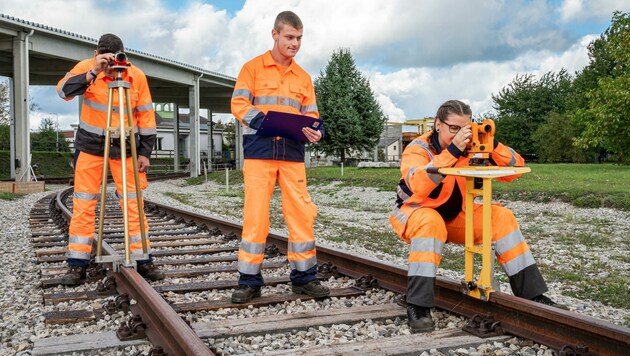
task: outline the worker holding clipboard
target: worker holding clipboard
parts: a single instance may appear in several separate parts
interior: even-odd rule
[[[232,113],[243,125],[244,164],[243,171],[245,190],[242,239],[238,254],[239,287],[232,293],[232,303],[245,303],[260,295],[264,282],[261,272],[267,236],[269,232],[269,209],[271,197],[277,181],[281,189],[283,214],[289,231],[288,258],[291,269],[290,277],[293,292],[318,297],[327,297],[331,292],[316,279],[317,263],[313,225],[318,211],[307,190],[306,173],[304,162],[305,142],[318,142],[325,134],[323,122],[319,117],[314,89],[310,75],[295,62],[294,58],[300,48],[303,32],[303,25],[299,17],[291,11],[284,11],[277,15],[271,34],[274,42],[273,49],[245,63],[238,76],[231,102]]]

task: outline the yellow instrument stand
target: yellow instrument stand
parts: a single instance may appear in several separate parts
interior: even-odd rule
[[[512,175],[531,172],[530,167],[506,167],[484,166],[468,166],[466,167],[438,168],[438,173],[445,175],[461,176],[466,178],[465,217],[465,278],[463,282],[463,293],[485,301],[489,300],[490,295],[493,291],[495,255],[492,246],[492,222],[491,215],[492,193],[492,179]],[[483,221],[482,230],[482,242],[480,246],[474,244],[474,226],[473,222],[475,194],[481,195],[483,199],[482,216]],[[482,267],[477,281],[475,281],[474,261],[475,253],[482,256]],[[483,179],[481,189],[475,188],[475,178]]]

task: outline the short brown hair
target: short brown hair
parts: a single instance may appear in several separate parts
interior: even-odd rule
[[[124,46],[122,40],[117,36],[113,34],[103,34],[100,38],[97,45],[97,53],[101,54],[106,53],[113,53],[120,52],[124,51]]]
[[[293,27],[298,30],[302,29],[303,25],[301,20],[296,14],[291,11],[283,11],[278,14],[275,20],[274,25],[274,29],[278,32],[280,32],[282,26],[287,24]]]

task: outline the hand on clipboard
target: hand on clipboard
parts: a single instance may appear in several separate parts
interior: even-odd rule
[[[310,139],[303,133],[303,128],[307,127],[317,131],[323,123],[323,120],[301,115],[274,111],[269,111],[266,115],[257,131],[257,135],[270,136],[279,136],[303,142],[310,142]]]

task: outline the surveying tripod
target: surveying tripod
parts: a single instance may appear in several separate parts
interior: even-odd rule
[[[95,260],[98,263],[112,263],[114,272],[118,272],[121,264],[125,267],[137,268],[136,260],[145,260],[149,259],[144,221],[142,193],[140,187],[137,158],[135,132],[131,108],[131,102],[129,94],[130,82],[122,80],[122,73],[127,70],[127,65],[115,65],[111,66],[117,73],[116,79],[108,85],[109,89],[108,97],[107,118],[105,136],[104,159],[101,190],[97,248]],[[102,256],[102,248],[108,165],[108,161],[110,153],[110,139],[119,137],[120,144],[122,177],[122,192],[123,204],[122,208],[124,229],[124,236],[125,256],[118,255]],[[127,155],[126,138],[129,134],[131,148],[132,164],[135,186],[142,246],[142,254],[135,254],[131,257],[130,244],[128,208],[127,169],[126,159]],[[113,98],[115,89],[118,91],[118,103],[119,127],[111,127],[113,110]],[[127,124],[125,120],[125,114],[127,118]]]

